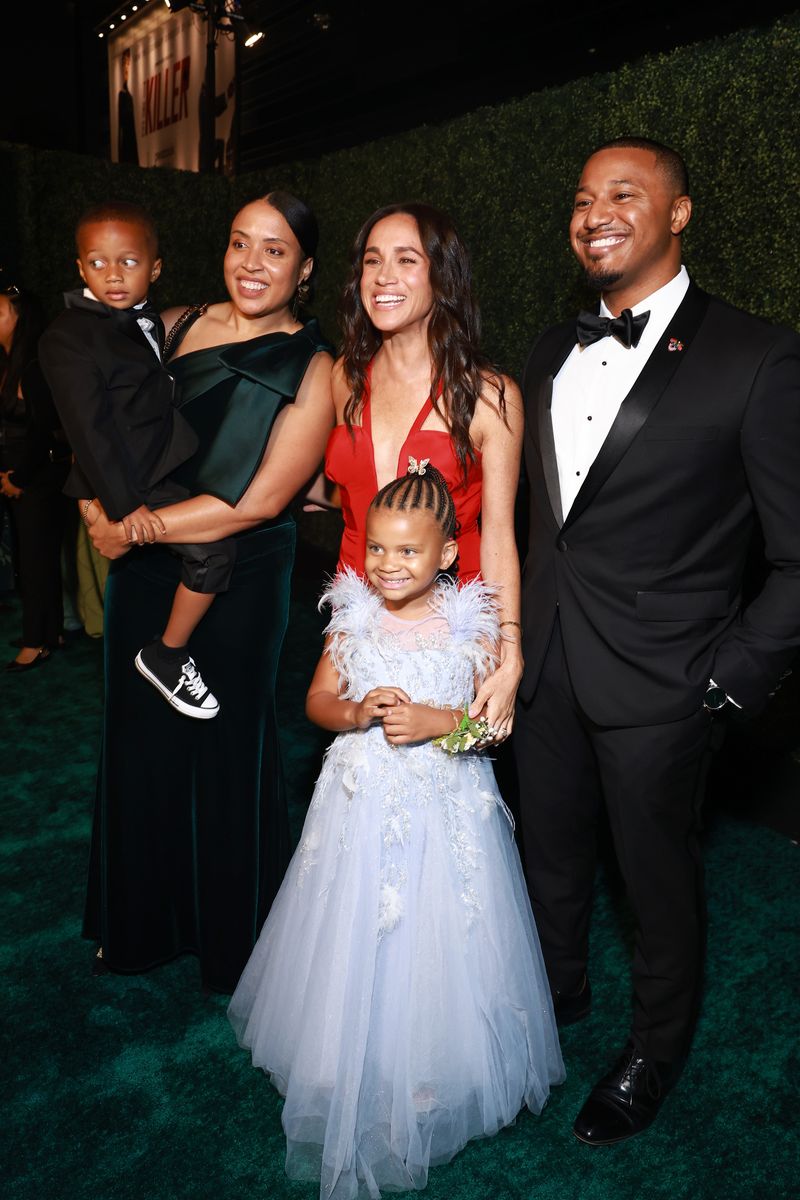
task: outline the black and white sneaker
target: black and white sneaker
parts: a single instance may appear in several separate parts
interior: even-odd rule
[[[174,664],[165,662],[154,653],[151,645],[139,651],[135,659],[135,665],[140,674],[155,686],[172,706],[185,715],[199,719],[209,719],[215,717],[220,709],[219,703],[204,683],[193,659],[189,656],[182,664],[179,658]]]

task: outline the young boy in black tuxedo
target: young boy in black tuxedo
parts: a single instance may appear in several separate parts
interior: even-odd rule
[[[174,380],[161,363],[164,330],[160,317],[147,301],[149,287],[161,274],[156,228],[146,211],[128,202],[111,202],[94,207],[83,215],[76,228],[77,264],[86,288],[65,294],[66,307],[40,340],[40,361],[76,459],[64,492],[78,499],[84,521],[92,505],[101,504],[109,519],[122,522],[129,542],[141,546],[155,541],[164,528],[155,509],[186,498],[189,491],[167,477],[197,449],[197,437],[173,403]],[[189,638],[218,593],[227,589],[235,557],[234,542],[226,540],[198,545],[175,545],[170,548],[182,559],[182,575],[163,636],[138,652],[134,665],[180,713],[204,720],[215,716],[220,709],[187,650]]]

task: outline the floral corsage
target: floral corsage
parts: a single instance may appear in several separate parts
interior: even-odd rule
[[[458,725],[450,732],[433,739],[432,744],[452,755],[470,750],[486,741],[489,736],[489,726],[485,718],[469,718],[468,707],[465,707],[463,715]]]

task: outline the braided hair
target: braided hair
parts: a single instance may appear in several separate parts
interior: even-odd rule
[[[370,504],[370,509],[384,509],[403,512],[417,510],[426,510],[432,513],[446,540],[454,539],[457,532],[456,510],[450,490],[442,474],[434,467],[424,460],[418,465],[413,459],[408,474],[397,478],[381,488]]]

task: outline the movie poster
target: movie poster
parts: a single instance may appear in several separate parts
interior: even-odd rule
[[[218,36],[215,63],[215,95],[208,97],[205,80],[207,24],[201,15],[186,8],[174,14],[164,5],[152,3],[110,33],[108,41],[110,102],[111,157],[113,161],[190,170],[214,170],[230,175],[234,168],[235,47],[233,37],[222,32]],[[214,113],[214,130],[212,136],[209,105]]]

